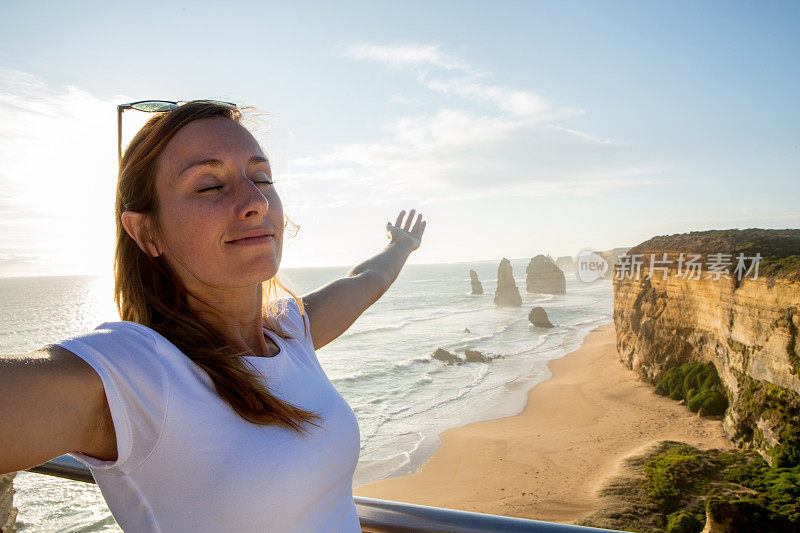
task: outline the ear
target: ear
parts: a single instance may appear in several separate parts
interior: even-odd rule
[[[153,257],[157,257],[162,254],[152,234],[150,219],[146,214],[133,211],[124,211],[121,216],[121,220],[124,228],[129,235],[145,253],[147,253]]]

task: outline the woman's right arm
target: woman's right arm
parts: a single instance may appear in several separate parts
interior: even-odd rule
[[[28,469],[66,453],[80,451],[88,453],[102,447],[104,413],[108,409],[104,388],[100,377],[90,365],[67,349],[52,345],[24,355],[0,355],[0,456],[0,474]]]

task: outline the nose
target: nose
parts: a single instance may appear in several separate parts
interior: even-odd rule
[[[266,197],[254,182],[245,177],[240,182],[239,189],[237,213],[242,219],[251,216],[265,215],[269,207],[269,203]]]

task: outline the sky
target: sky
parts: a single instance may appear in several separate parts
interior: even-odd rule
[[[420,245],[407,264],[439,263],[575,255],[581,250],[633,246],[654,236],[713,229],[800,228],[800,31],[800,2],[586,1],[222,2],[31,2],[5,3],[0,21],[0,276],[111,274],[114,243],[114,200],[117,172],[116,104],[148,99],[219,99],[254,107],[263,113],[252,129],[273,164],[273,175],[287,215],[301,230],[284,244],[282,267],[353,266],[379,253],[388,241],[384,226],[404,210],[417,209],[428,223]],[[124,144],[150,116],[129,110],[123,116]]]

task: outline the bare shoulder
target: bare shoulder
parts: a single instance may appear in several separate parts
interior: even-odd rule
[[[40,379],[53,379],[66,380],[71,386],[78,386],[87,392],[98,392],[103,390],[102,380],[95,370],[84,360],[68,349],[55,345],[48,345],[21,357],[28,364],[38,367],[38,372]]]
[[[45,371],[46,379],[52,378],[60,380],[62,393],[67,396],[66,400],[73,405],[76,410],[83,414],[77,418],[83,421],[82,433],[86,436],[81,447],[72,451],[84,453],[102,460],[116,460],[116,441],[112,418],[102,379],[92,366],[68,349],[55,345],[48,345],[29,354],[29,361],[34,364],[40,364],[52,368],[53,372]]]
[[[102,380],[91,365],[69,350],[59,346],[49,345],[26,354],[0,355],[0,389],[3,393],[3,399],[0,403],[0,434],[12,437],[3,441],[0,454],[0,473],[24,470],[66,453],[81,452],[103,459],[113,459],[116,455],[113,427],[110,423]]]

